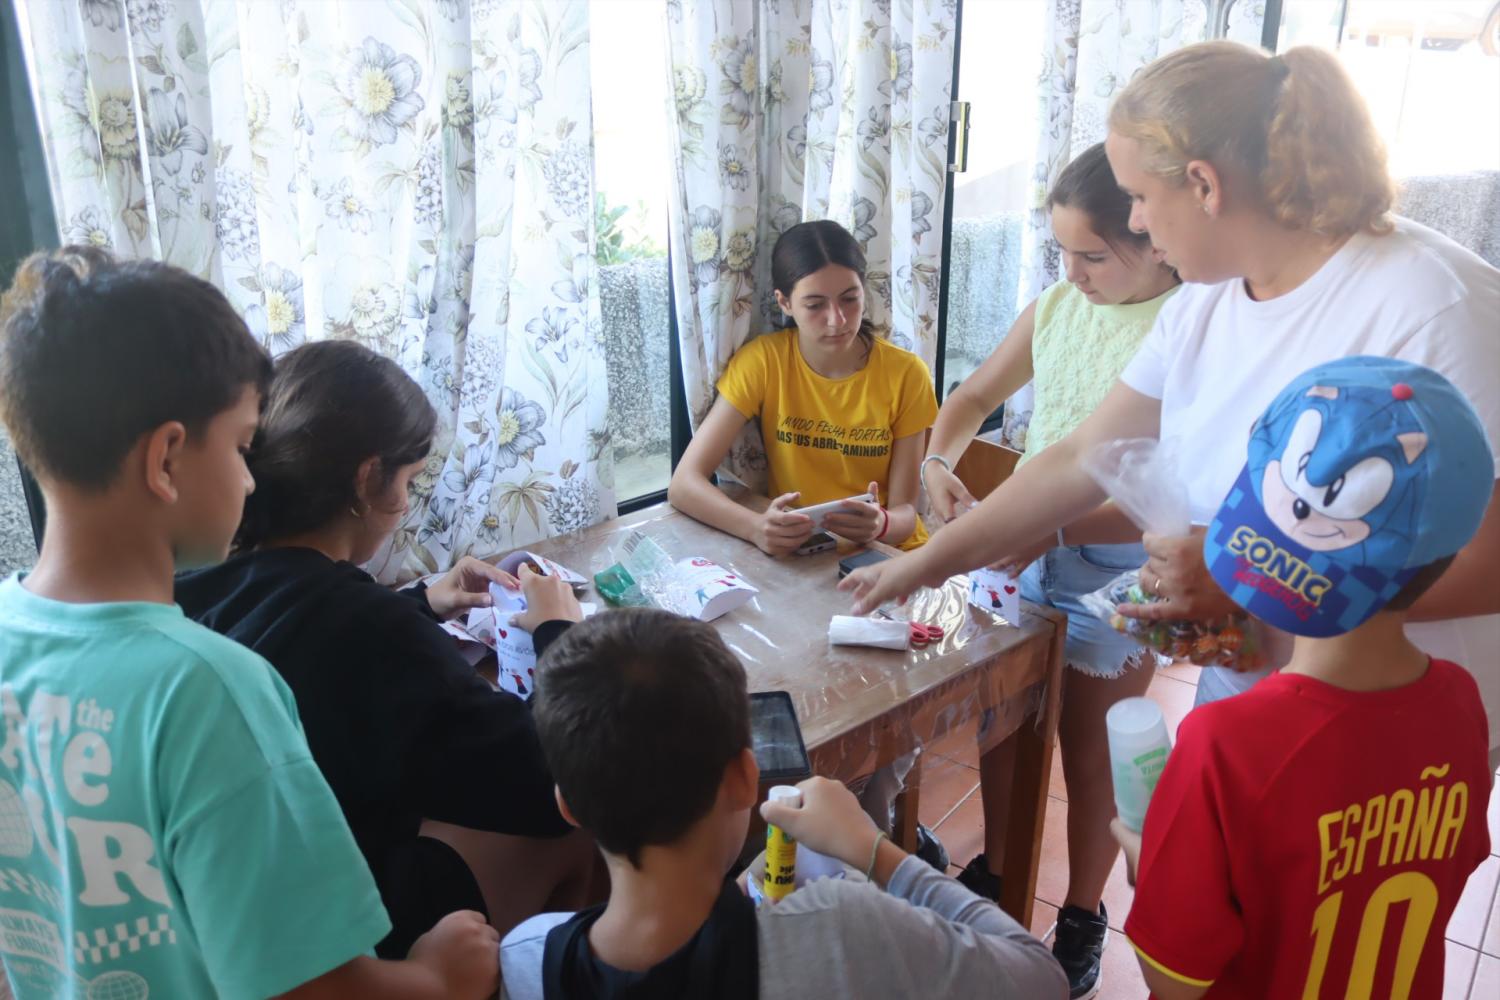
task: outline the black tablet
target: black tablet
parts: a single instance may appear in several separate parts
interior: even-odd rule
[[[789,783],[811,777],[810,762],[791,697],[787,691],[751,693],[752,744],[763,783]]]

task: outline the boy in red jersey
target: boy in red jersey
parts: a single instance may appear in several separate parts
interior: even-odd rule
[[[1482,427],[1468,402],[1442,375],[1388,358],[1352,357],[1316,367],[1290,384],[1253,429],[1247,465],[1204,538],[1207,565],[1224,590],[1253,616],[1298,637],[1290,664],[1243,695],[1203,706],[1186,718],[1139,835],[1114,827],[1138,873],[1135,903],[1125,925],[1155,998],[1440,997],[1444,967],[1444,930],[1469,875],[1489,853],[1485,809],[1491,785],[1487,724],[1476,682],[1463,668],[1423,655],[1404,635],[1405,611],[1437,579],[1478,528],[1493,486],[1494,466]]]

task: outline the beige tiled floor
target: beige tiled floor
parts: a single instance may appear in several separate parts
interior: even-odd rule
[[[1472,875],[1448,928],[1444,1000],[1495,1000],[1500,997],[1500,795],[1491,795],[1488,811],[1492,856]],[[938,832],[955,866],[961,866],[982,849],[983,826],[973,728],[953,733],[932,746],[924,760],[920,809],[921,821]],[[1064,835],[1067,805],[1059,758],[1054,754],[1032,931],[1041,936],[1052,926],[1066,888],[1066,852]],[[1106,947],[1101,1000],[1143,1000],[1148,996],[1131,947],[1119,929],[1128,912],[1133,892],[1125,882],[1122,860],[1112,873],[1104,894],[1113,932]],[[1196,691],[1198,667],[1175,666],[1159,672],[1147,693],[1160,703],[1173,731],[1192,707]]]

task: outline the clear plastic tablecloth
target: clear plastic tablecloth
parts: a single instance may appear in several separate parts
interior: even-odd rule
[[[958,728],[973,725],[988,708],[996,710],[982,734],[981,753],[999,743],[1039,709],[1045,696],[1058,616],[1024,604],[1021,623],[1013,624],[967,603],[967,579],[956,576],[940,588],[922,590],[904,607],[891,609],[896,616],[942,626],[944,638],[924,649],[901,651],[829,644],[827,637],[831,616],[850,613],[851,598],[837,590],[839,560],[849,551],[771,558],[750,544],[702,524],[662,504],[589,529],[526,546],[590,579],[588,600],[600,600],[591,583],[594,574],[614,563],[614,550],[631,531],[641,530],[675,558],[704,557],[733,571],[759,589],[759,595],[714,622],[727,644],[744,661],[751,691],[784,690],[790,693],[817,773],[849,782]]]

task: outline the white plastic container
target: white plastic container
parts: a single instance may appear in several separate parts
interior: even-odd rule
[[[1142,828],[1149,801],[1168,759],[1170,742],[1164,717],[1159,706],[1148,697],[1124,698],[1111,707],[1105,715],[1115,801],[1119,818],[1130,829],[1139,832]]]

